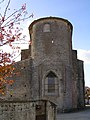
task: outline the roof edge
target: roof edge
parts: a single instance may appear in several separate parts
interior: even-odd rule
[[[43,17],[45,18],[40,18],[36,20],[35,20],[29,25],[28,29],[31,30],[34,24],[42,20],[49,19],[54,19],[61,20],[65,22],[70,25],[71,29],[72,30],[73,30],[73,26],[72,25],[67,19],[56,17]]]

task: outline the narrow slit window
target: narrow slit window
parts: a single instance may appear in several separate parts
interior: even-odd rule
[[[50,24],[45,24],[43,30],[43,32],[50,32]]]

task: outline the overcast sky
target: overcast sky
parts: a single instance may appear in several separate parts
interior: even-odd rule
[[[73,38],[72,36],[73,49],[76,49],[78,52],[78,58],[84,61],[85,75],[85,84],[90,87],[90,54],[90,0],[11,0],[11,9],[17,8],[17,9],[21,7],[22,5],[22,4],[26,3],[27,7],[27,10],[29,14],[33,13],[34,15],[33,20],[32,18],[24,24],[25,30],[25,32],[28,26],[31,22],[32,21],[39,18],[51,16],[56,17],[64,18],[71,22],[73,26]]]

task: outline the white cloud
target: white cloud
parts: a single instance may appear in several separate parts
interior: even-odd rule
[[[78,55],[78,59],[83,60],[85,63],[90,64],[90,50],[88,50],[78,49],[77,51]]]

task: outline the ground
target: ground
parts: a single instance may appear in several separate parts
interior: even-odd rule
[[[90,120],[90,106],[88,106],[83,110],[79,111],[70,113],[62,113],[57,115],[57,120]]]

